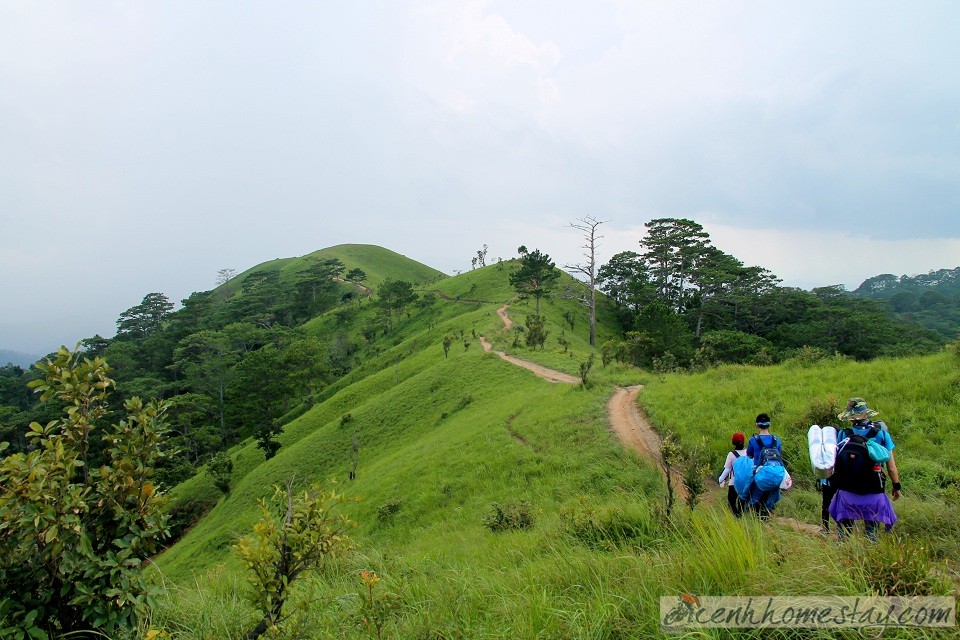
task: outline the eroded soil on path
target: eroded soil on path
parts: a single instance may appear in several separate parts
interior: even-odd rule
[[[535,363],[511,356],[502,351],[494,351],[501,359],[531,371],[540,377],[550,382],[556,383],[579,384],[582,380],[578,377],[544,367]],[[491,344],[482,336],[478,337],[485,352],[489,352],[493,350]]]
[[[628,387],[617,387],[607,404],[609,426],[622,443],[656,465],[662,471],[662,441],[640,410],[637,401],[637,396],[642,384]],[[577,377],[564,373],[509,355],[502,351],[494,351],[500,358],[517,366],[522,367],[551,382],[558,383],[578,384],[582,381]],[[774,516],[773,520],[796,531],[815,535],[819,534],[819,526],[794,519]],[[679,472],[673,472],[672,477],[677,499],[682,501],[687,496]],[[504,330],[508,330],[513,324],[507,313],[509,305],[505,304],[496,310],[504,325]],[[722,493],[711,481],[707,480],[708,491],[701,497],[713,499]],[[486,352],[492,351],[492,345],[481,335],[480,342]]]

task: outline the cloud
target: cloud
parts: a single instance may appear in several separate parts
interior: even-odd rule
[[[726,252],[735,255],[747,264],[767,268],[783,280],[785,286],[793,286],[807,289],[822,286],[841,284],[849,290],[855,289],[866,279],[884,273],[898,275],[916,275],[939,269],[952,269],[960,266],[960,238],[916,239],[887,240],[855,234],[788,228],[744,229],[721,224],[703,223],[713,243]]]
[[[464,269],[484,241],[505,258],[520,244],[542,249],[562,263],[579,260],[580,238],[565,225],[586,214],[606,220],[603,256],[636,247],[645,221],[660,217],[695,218],[709,227],[721,248],[805,287],[858,280],[885,271],[918,272],[960,264],[954,240],[960,236],[960,79],[960,43],[954,33],[960,5],[808,2],[772,3],[743,0],[714,6],[698,2],[402,1],[376,4],[300,2],[239,8],[226,1],[98,4],[52,0],[43,4],[0,3],[0,173],[5,180],[0,202],[0,346],[39,351],[63,341],[58,335],[112,331],[116,315],[155,290],[176,299],[212,286],[216,268],[239,268],[344,242],[378,243],[443,270]],[[843,253],[850,243],[871,247],[871,261]],[[95,327],[70,320],[98,317]]]

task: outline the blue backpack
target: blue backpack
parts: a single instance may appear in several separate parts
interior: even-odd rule
[[[752,458],[747,456],[740,456],[734,461],[733,466],[734,479],[733,484],[735,490],[741,500],[748,500],[750,495],[750,490],[754,480],[754,470]]]
[[[755,444],[760,448],[760,464],[754,472],[754,481],[758,489],[765,492],[778,489],[785,478],[786,470],[783,464],[782,457],[777,447],[779,441],[776,436],[770,435],[771,441],[769,445],[765,445],[760,435],[754,435]]]
[[[768,463],[756,468],[754,475],[754,481],[757,487],[762,491],[771,491],[779,488],[785,477],[786,471],[784,466],[778,463],[774,464]]]

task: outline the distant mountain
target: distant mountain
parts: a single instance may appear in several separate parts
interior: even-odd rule
[[[952,269],[942,269],[914,276],[883,274],[866,279],[851,295],[885,301],[893,315],[935,331],[949,339],[956,337],[960,328],[960,267]]]
[[[28,354],[12,350],[0,349],[0,367],[10,363],[21,367],[26,368],[42,358],[44,356],[32,354]]]
[[[898,277],[892,274],[883,274],[867,279],[852,293],[859,296],[880,299],[888,299],[899,293],[909,292],[918,293],[933,291],[947,295],[960,295],[960,267],[952,269],[942,269],[914,276],[902,275]]]

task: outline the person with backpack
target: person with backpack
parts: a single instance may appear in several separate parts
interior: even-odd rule
[[[744,449],[745,437],[743,433],[737,432],[732,435],[731,442],[734,449],[728,453],[724,464],[724,468],[718,480],[719,486],[728,486],[728,502],[734,516],[739,518],[742,514],[745,505],[739,496],[734,485],[734,463],[736,459],[746,456],[746,450]]]
[[[782,443],[778,437],[770,433],[771,420],[767,413],[761,413],[756,418],[755,422],[758,433],[751,437],[746,450],[747,457],[752,459],[754,466],[754,480],[749,503],[763,519],[767,519],[780,498],[780,488],[786,477],[786,471],[782,457]]]
[[[834,472],[828,480],[835,492],[829,505],[829,514],[837,523],[840,538],[850,534],[856,520],[864,521],[867,536],[876,540],[877,529],[882,522],[889,532],[898,519],[885,490],[886,477],[890,478],[892,486],[892,497],[894,501],[899,500],[901,487],[899,473],[893,454],[895,445],[888,431],[882,422],[872,420],[879,412],[869,408],[864,398],[852,398],[847,405],[847,409],[837,417],[852,424],[840,431],[837,437],[838,445]]]

